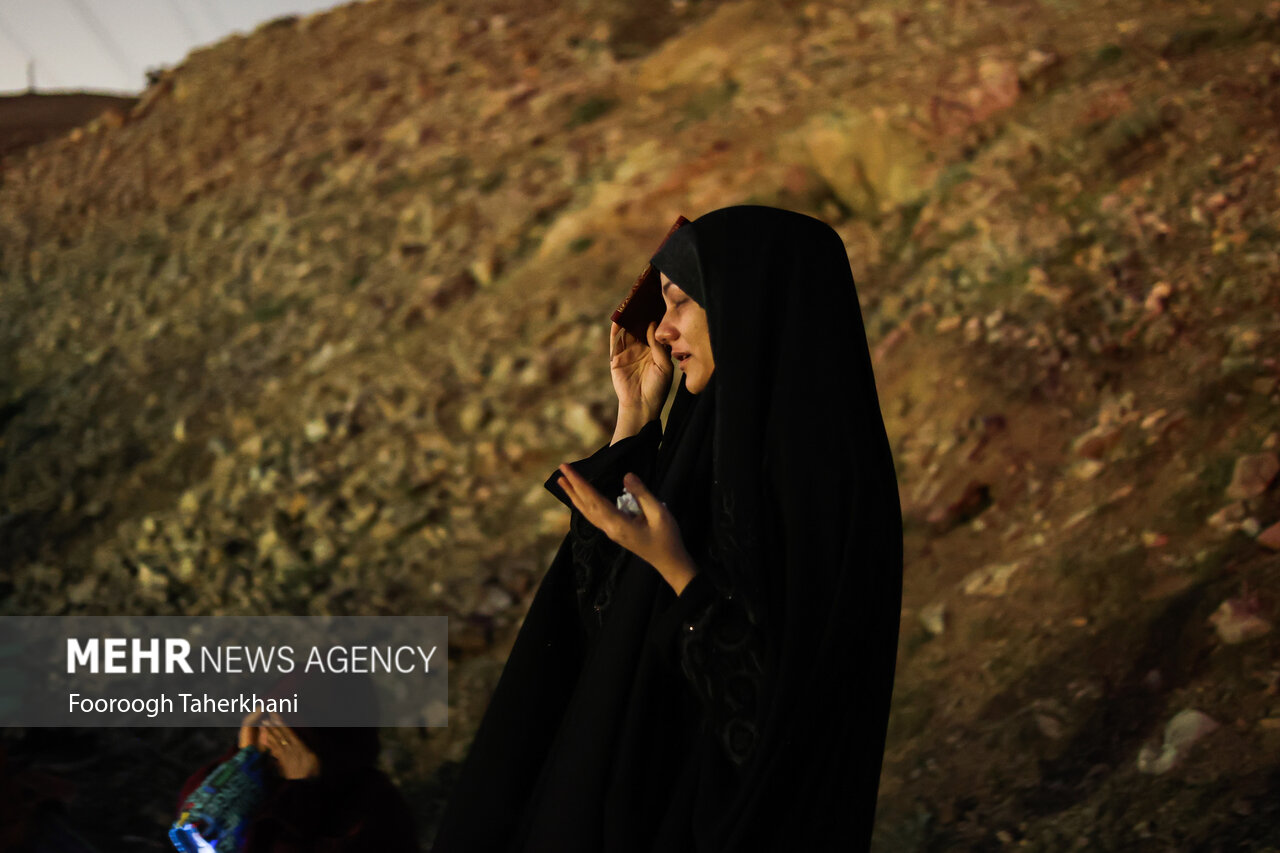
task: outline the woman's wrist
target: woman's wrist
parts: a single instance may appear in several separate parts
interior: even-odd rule
[[[698,572],[697,568],[687,554],[682,555],[668,566],[658,567],[660,573],[669,584],[677,596],[681,594],[686,586]]]
[[[620,403],[615,431],[610,443],[615,444],[622,439],[636,435],[651,418],[641,407],[627,406]]]

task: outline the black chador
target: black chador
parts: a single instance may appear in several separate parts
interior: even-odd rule
[[[569,533],[540,585],[470,751],[437,836],[435,853],[731,851],[864,850],[870,840],[893,678],[901,594],[902,530],[896,475],[880,409],[858,300],[843,241],[827,224],[797,213],[760,206],[737,206],[710,212],[672,234],[652,261],[705,309],[716,371],[696,396],[680,382],[664,429],[659,421],[574,465],[607,499],[619,495],[626,472],[635,472],[674,514],[698,573],[678,597],[654,568],[609,541],[574,509]],[[568,505],[553,476],[546,486]]]

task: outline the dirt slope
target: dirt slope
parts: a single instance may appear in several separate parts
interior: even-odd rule
[[[0,612],[230,612],[447,613],[452,619],[449,729],[388,734],[388,764],[416,800],[428,836],[436,803],[478,720],[522,611],[568,519],[540,484],[556,462],[581,457],[608,439],[607,314],[672,218],[739,202],[773,203],[824,217],[845,237],[859,290],[906,513],[906,587],[899,672],[876,838],[877,850],[1263,850],[1280,848],[1274,755],[1280,743],[1275,584],[1280,579],[1278,469],[1280,6],[1274,3],[1045,2],[689,3],[658,28],[627,31],[628,13],[608,6],[375,1],[272,24],[198,52],[145,93],[128,118],[6,158],[0,196]],[[125,746],[103,734],[99,755],[137,752],[164,769],[137,779],[136,813],[85,792],[74,808],[106,848],[162,826],[175,778],[202,744],[143,732]],[[114,758],[75,771],[85,781],[120,772]]]

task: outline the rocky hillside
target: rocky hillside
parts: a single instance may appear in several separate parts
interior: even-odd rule
[[[641,14],[623,4],[376,0],[268,25],[195,53],[156,82],[129,112],[4,159],[0,199],[0,613],[444,613],[451,617],[450,727],[386,735],[388,765],[419,807],[425,837],[567,516],[540,484],[558,462],[582,457],[609,438],[614,403],[606,368],[608,315],[672,219],[739,202],[778,204],[825,218],[849,246],[898,472],[906,525],[906,584],[898,682],[876,834],[877,850],[1273,850],[1279,847],[1280,643],[1275,632],[1280,540],[1280,352],[1280,4],[1072,0],[671,3]],[[159,835],[178,781],[222,734],[139,733],[92,736],[69,811],[84,834],[107,850]],[[138,762],[129,806],[93,791]],[[11,731],[14,755],[42,753]]]

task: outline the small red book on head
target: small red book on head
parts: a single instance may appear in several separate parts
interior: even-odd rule
[[[647,341],[647,330],[650,322],[659,322],[665,311],[665,304],[662,297],[659,271],[653,268],[651,263],[647,263],[628,295],[612,313],[611,319],[640,341]],[[676,220],[663,239],[662,244],[680,227],[689,224],[689,220],[681,215]]]

